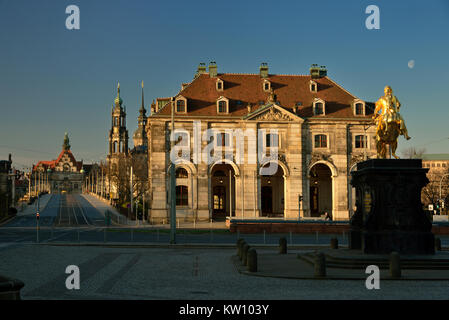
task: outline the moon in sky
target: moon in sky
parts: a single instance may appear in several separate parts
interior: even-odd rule
[[[408,67],[411,69],[413,69],[415,65],[415,61],[414,60],[410,60],[408,63]]]

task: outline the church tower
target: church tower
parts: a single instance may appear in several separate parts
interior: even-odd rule
[[[121,155],[128,155],[128,132],[126,128],[126,108],[122,108],[123,101],[120,96],[120,84],[118,84],[117,89],[117,96],[115,100],[115,104],[112,108],[112,114],[111,129],[109,132],[109,152],[108,156],[109,158]]]
[[[134,147],[147,146],[147,142],[146,127],[147,121],[146,110],[144,107],[144,94],[143,89],[144,85],[142,80],[142,91],[141,106],[140,111],[139,109],[140,114],[138,118],[138,127],[134,133],[133,137]]]

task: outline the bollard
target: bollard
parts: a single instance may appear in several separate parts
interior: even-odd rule
[[[263,230],[263,243],[266,244],[266,232],[267,231]]]
[[[318,231],[316,231],[316,243],[318,243]]]
[[[242,265],[246,266],[247,264],[247,255],[248,251],[250,248],[250,246],[249,245],[245,243],[242,248]]]
[[[326,275],[326,265],[325,256],[322,252],[318,252],[315,257],[314,270],[314,276],[317,277],[325,277]]]
[[[253,249],[249,249],[247,253],[247,268],[249,272],[257,272],[257,254],[256,250],[252,248]]]
[[[441,251],[441,239],[439,238],[435,238],[435,251]]]
[[[104,228],[104,242],[106,242],[106,228]]]
[[[80,240],[80,233],[79,229],[77,229],[77,233],[78,239],[77,238],[79,244]]]
[[[282,254],[286,254],[287,252],[287,241],[285,237],[283,237],[279,239],[279,253]]]
[[[239,252],[241,246],[241,243],[245,241],[241,238],[239,238],[236,243],[237,250],[237,254],[238,256]]]
[[[336,238],[331,238],[330,243],[330,248],[333,249],[338,249],[338,239]]]
[[[400,257],[398,253],[396,252],[392,252],[390,255],[390,266],[389,264],[390,270],[390,276],[393,278],[400,278],[401,276],[401,268]]]
[[[133,242],[133,229],[131,229],[131,242]]]
[[[238,251],[237,253],[240,260],[242,260],[243,254],[243,248],[246,243],[245,240],[242,240],[239,245],[238,247]]]

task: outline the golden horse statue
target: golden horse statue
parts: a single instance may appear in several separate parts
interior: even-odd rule
[[[403,135],[407,140],[411,139],[409,138],[405,122],[399,112],[401,104],[400,104],[398,99],[393,94],[391,86],[385,86],[384,91],[385,95],[380,98],[376,103],[373,119],[377,124],[376,141],[377,157],[385,159],[387,154],[387,144],[391,147],[392,156],[397,159],[400,158],[395,154],[397,147],[397,140],[399,135]]]

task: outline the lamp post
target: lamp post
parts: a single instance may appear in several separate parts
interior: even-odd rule
[[[440,209],[441,211],[442,197],[442,182],[444,178],[444,177],[449,176],[449,173],[445,174],[444,174],[440,180],[439,189],[439,195],[440,205]]]
[[[176,244],[176,190],[175,163],[172,163],[170,169],[170,244]],[[175,145],[174,140],[175,136],[174,135],[174,122],[175,104],[173,100],[171,103],[171,143],[171,147],[170,151],[173,150]]]
[[[48,176],[51,174],[52,170],[51,169],[47,169],[47,190],[50,194],[51,190],[50,185],[48,181]],[[50,181],[51,183],[51,178]]]

